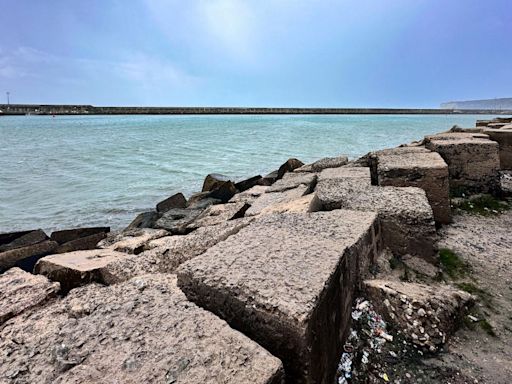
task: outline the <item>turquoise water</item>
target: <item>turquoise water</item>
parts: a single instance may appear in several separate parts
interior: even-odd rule
[[[205,175],[212,172],[221,173],[237,178],[269,173],[290,157],[296,157],[307,163],[321,157],[345,154],[352,158],[362,155],[371,150],[394,146],[421,138],[425,135],[448,129],[455,124],[462,126],[474,126],[476,120],[487,116],[455,115],[440,116],[414,115],[318,115],[262,116],[243,115],[239,116],[57,116],[34,116],[0,117],[0,232],[36,228],[50,230],[89,225],[109,225],[114,228],[124,227],[139,212],[152,208],[158,201],[180,190],[187,195],[200,189]]]

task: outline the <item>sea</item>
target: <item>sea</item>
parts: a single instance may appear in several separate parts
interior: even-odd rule
[[[160,201],[177,192],[182,192],[187,196],[201,189],[204,178],[208,173],[221,173],[237,180],[260,174],[264,175],[276,169],[291,156],[308,163],[323,157],[345,155],[353,159],[372,151],[421,139],[426,135],[449,129],[453,126],[474,127],[476,120],[494,117],[481,115],[187,115],[119,115],[111,116],[0,116],[0,233],[39,228],[48,231],[86,226],[109,226],[113,229],[123,228],[139,213],[153,208]]]

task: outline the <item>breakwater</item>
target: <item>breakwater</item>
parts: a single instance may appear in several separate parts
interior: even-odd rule
[[[25,104],[0,104],[0,115],[232,115],[254,114],[259,115],[286,114],[338,114],[342,115],[361,114],[377,115],[382,114],[412,114],[435,115],[458,114],[512,114],[512,110],[461,109],[432,109],[420,108],[416,109],[398,108],[300,108],[232,107],[133,107],[78,105],[47,105]]]

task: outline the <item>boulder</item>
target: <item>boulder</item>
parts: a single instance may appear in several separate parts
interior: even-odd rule
[[[269,207],[293,201],[305,195],[309,191],[310,187],[303,185],[299,185],[298,187],[291,189],[286,190],[282,192],[264,193],[253,202],[250,208],[246,211],[245,215],[246,217],[255,216],[260,214]]]
[[[17,266],[26,271],[32,271],[33,268],[38,259],[55,251],[59,245],[58,243],[50,240],[31,245],[13,249],[0,253],[0,272],[1,272],[14,266]]]
[[[304,185],[308,187],[308,193],[314,190],[314,186],[316,185],[317,177],[316,173],[286,173],[282,179],[276,181],[273,185],[268,188],[267,193],[274,192],[281,192],[298,187],[299,186]]]
[[[365,291],[377,310],[381,314],[400,331],[412,343],[417,347],[432,352],[436,352],[445,344],[449,337],[456,329],[461,320],[466,308],[473,303],[473,298],[469,293],[458,290],[446,284],[437,284],[431,285],[393,281],[379,280],[367,280],[364,284]]]
[[[177,193],[160,202],[156,205],[156,211],[159,212],[163,213],[167,211],[172,208],[185,208],[187,205],[187,201],[183,194],[181,193]]]
[[[192,195],[189,199],[187,203],[187,208],[194,209],[206,209],[208,206],[222,203],[221,199],[212,198],[210,192],[201,192]]]
[[[36,316],[20,315],[8,322],[0,331],[0,376],[12,382],[27,383],[171,383],[194,384],[200,383],[253,384],[275,384],[283,382],[283,371],[281,362],[267,351],[214,315],[188,301],[176,285],[176,278],[172,275],[140,276],[123,284],[105,287],[94,284],[73,290],[65,298],[41,309]]]
[[[228,202],[234,195],[238,193],[238,191],[232,181],[228,181],[222,183],[216,188],[210,192],[210,198],[217,199],[224,203]]]
[[[401,147],[395,150],[384,153],[375,153],[373,157],[372,166],[372,179],[376,181],[378,185],[384,186],[407,187],[418,187],[424,190],[431,206],[433,211],[435,221],[439,224],[446,224],[451,222],[451,214],[449,188],[449,174],[447,165],[441,156],[437,153],[426,150],[417,152],[403,152]]]
[[[164,230],[150,229],[141,229],[137,230],[125,231],[115,235],[108,239],[106,239],[98,244],[98,248],[104,249],[108,248],[118,252],[122,252],[132,254],[138,254],[142,252],[147,244],[152,240],[169,235],[169,232]]]
[[[139,214],[126,228],[126,230],[130,230],[144,228],[152,228],[155,226],[156,222],[163,214],[153,211],[149,211],[145,212]]]
[[[101,233],[106,233],[110,232],[110,227],[89,227],[87,228],[81,228],[56,231],[51,234],[51,240],[58,242],[59,244],[63,244],[77,239],[82,238],[96,234]]]
[[[302,166],[294,170],[294,172],[319,172],[325,169],[331,168],[335,168],[343,166],[348,163],[348,156],[339,156],[337,157],[329,157],[323,158],[312,163],[307,165]]]
[[[294,171],[294,170],[303,166],[304,166],[304,163],[299,160],[295,158],[290,158],[278,168],[277,179],[281,179],[284,175],[285,173]]]
[[[108,233],[102,232],[95,234],[70,241],[61,245],[56,249],[54,253],[63,253],[77,251],[82,250],[86,250],[95,249],[98,243],[106,237]]]
[[[422,189],[413,187],[402,188],[373,186],[359,182],[357,178],[350,179],[320,179],[315,190],[315,205],[320,206],[324,210],[347,209],[360,211],[377,212],[382,226],[382,237],[385,245],[395,254],[399,255],[410,254],[417,255],[432,262],[436,261],[435,243],[436,237],[436,232],[433,213],[425,193]]]
[[[234,235],[219,243],[202,254],[182,264],[178,271],[178,284],[189,299],[223,318],[235,328],[239,329],[283,361],[288,383],[333,383],[338,359],[350,326],[350,316],[353,296],[357,286],[359,265],[374,257],[377,252],[375,235],[377,223],[376,213],[339,211],[304,214],[284,214],[265,216],[257,219]]]
[[[488,135],[490,139],[498,143],[499,151],[500,169],[505,170],[512,170],[512,130],[506,129],[484,129],[483,132]]]
[[[248,179],[240,181],[236,183],[235,184],[236,189],[241,192],[245,191],[251,188],[252,188],[258,184],[262,178],[261,174]]]
[[[259,180],[258,185],[265,186],[269,186],[273,184],[278,178],[278,170],[277,170],[268,174],[261,179]]]
[[[267,186],[257,185],[243,192],[241,192],[233,196],[229,201],[229,203],[242,202],[246,203],[251,205],[256,199],[268,190],[269,186]]]
[[[176,208],[168,210],[163,216],[155,222],[155,228],[164,229],[168,231],[173,234],[186,234],[191,230],[186,227],[195,220],[201,214],[202,210],[198,209],[181,209]]]
[[[2,252],[18,248],[34,245],[43,241],[48,240],[48,237],[43,230],[38,229],[38,230],[31,231],[25,232],[18,236],[11,234],[11,241],[4,244],[0,245],[0,252]],[[6,240],[9,237],[5,236]]]
[[[209,248],[233,235],[250,223],[251,219],[237,219],[213,226],[202,227],[187,235],[166,236],[149,242],[144,247],[145,251],[137,255],[127,255],[127,257],[116,260],[106,266],[103,274],[108,275],[110,284],[122,282],[136,276],[151,273],[174,273],[177,267],[182,263],[203,253]]]
[[[431,150],[440,154],[447,164],[449,172],[451,193],[456,196],[462,193],[492,193],[496,191],[498,182],[498,172],[500,168],[499,150],[498,143],[487,139],[488,135],[483,135],[485,138],[471,134],[463,133],[451,133],[451,137],[446,134],[427,137],[426,147]]]
[[[40,306],[54,298],[59,291],[60,287],[59,283],[50,282],[46,277],[33,275],[18,268],[12,268],[0,275],[0,329],[2,324],[11,318],[20,314],[29,309]]]
[[[108,275],[104,273],[105,267],[110,263],[120,258],[126,257],[126,254],[107,249],[99,249],[95,250],[90,250],[65,253],[51,255],[41,258],[37,263],[34,270],[35,274],[41,274],[54,281],[58,281],[63,292],[67,292],[72,289],[88,283],[95,282],[106,284],[110,283]]]
[[[225,204],[213,205],[209,207],[204,211],[191,223],[186,227],[190,229],[195,229],[201,227],[214,225],[222,223],[226,221],[235,219],[242,218],[247,210],[250,206],[249,204],[242,202],[236,203],[229,203]]]
[[[0,246],[6,245],[20,237],[21,237],[31,232],[34,232],[31,230],[27,230],[29,231],[22,231],[6,233],[0,233]]]
[[[217,188],[224,183],[230,181],[230,178],[227,176],[219,174],[210,174],[208,175],[207,175],[204,181],[202,189],[202,192],[207,192],[212,191]]]

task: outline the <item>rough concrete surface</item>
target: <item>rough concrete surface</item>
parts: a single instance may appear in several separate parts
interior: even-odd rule
[[[44,276],[36,276],[17,268],[12,268],[0,275],[0,327],[4,322],[28,309],[38,306],[54,298],[59,291],[60,287],[59,283],[51,282]]]
[[[309,192],[313,189],[317,179],[317,175],[314,173],[295,173],[291,172],[285,174],[282,179],[276,181],[273,185],[268,188],[267,193],[274,192],[283,192],[287,190],[293,189],[302,185],[309,187]]]
[[[377,215],[373,213],[338,210],[331,212],[280,214],[260,217],[244,229],[178,268],[179,285],[191,300],[215,313],[258,342],[283,361],[289,383],[332,383],[343,341],[348,331],[353,292],[356,288],[360,265],[366,264],[378,254]]]
[[[311,187],[302,184],[295,188],[286,190],[282,192],[264,193],[255,200],[245,214],[246,217],[255,216],[261,214],[261,212],[270,207],[276,205],[290,202],[299,198],[307,194]]]
[[[176,278],[172,275],[150,275],[138,277],[120,285],[105,287],[94,284],[74,290],[63,299],[36,311],[20,315],[5,324],[0,333],[0,381],[15,383],[138,383],[266,383],[281,383],[282,366],[280,361],[250,339],[229,327],[227,323],[190,302],[176,286]]]
[[[310,164],[308,164],[294,170],[294,172],[319,172],[325,169],[332,168],[340,167],[346,165],[348,162],[348,156],[339,156],[337,157],[328,157],[320,159]]]

